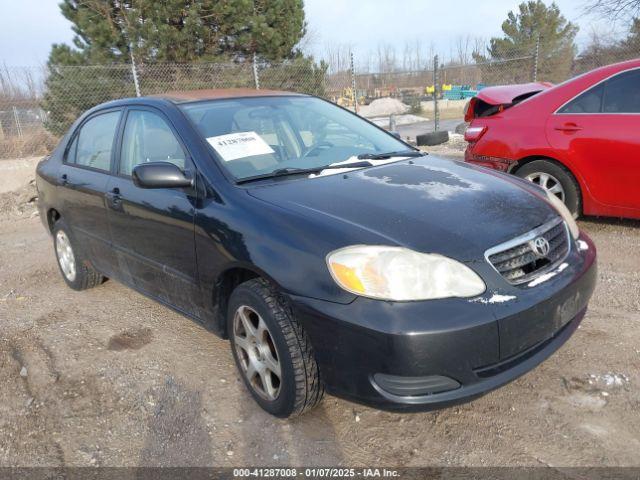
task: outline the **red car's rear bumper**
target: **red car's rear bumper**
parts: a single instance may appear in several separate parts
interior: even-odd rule
[[[473,150],[474,144],[469,144],[466,149],[464,158],[466,162],[485,167],[505,172],[509,171],[511,165],[515,161],[502,158],[474,154]]]

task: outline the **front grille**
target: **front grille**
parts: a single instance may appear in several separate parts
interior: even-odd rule
[[[511,284],[520,284],[528,282],[556,267],[561,261],[565,259],[569,251],[569,232],[563,220],[559,218],[539,227],[526,234],[486,251],[486,257],[490,264]],[[542,237],[548,244],[548,252],[545,256],[536,252],[533,242]]]

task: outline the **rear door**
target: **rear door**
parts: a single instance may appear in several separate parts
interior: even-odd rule
[[[601,204],[622,209],[640,209],[640,140],[640,68],[620,73],[594,86],[566,104],[550,117],[547,126],[547,135],[552,147],[566,151],[567,160],[573,168],[582,175],[592,196]]]
[[[117,109],[97,112],[87,119],[76,129],[64,155],[63,163],[58,173],[62,203],[62,217],[71,230],[74,239],[92,261],[97,269],[107,275],[111,275],[117,263],[110,245],[110,235],[104,198],[113,160],[116,135],[122,111]]]
[[[176,132],[163,114],[154,108],[131,107],[127,111],[121,136],[121,145],[117,159],[116,175],[112,177],[107,186],[106,199],[112,241],[117,254],[124,280],[153,296],[189,314],[200,316],[201,298],[197,276],[194,231],[194,218],[196,202],[196,189],[143,189],[134,185],[131,176],[133,168],[140,163],[159,161],[170,162],[194,173],[194,167]]]

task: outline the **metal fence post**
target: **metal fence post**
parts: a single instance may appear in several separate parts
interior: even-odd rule
[[[131,62],[131,67],[134,83],[136,95],[138,97],[142,96],[141,95],[141,93],[138,79],[137,70],[135,59],[131,43],[129,45],[129,50]]]
[[[22,130],[21,126],[17,109],[15,105],[12,108],[14,116],[15,126],[16,124],[16,130],[18,137],[22,138]]]
[[[255,88],[257,90],[261,89],[260,88],[259,72],[257,62],[257,57],[255,52],[254,51],[252,60],[253,66],[253,73]]]
[[[438,55],[435,54],[433,62],[433,72],[434,94],[433,92],[434,100],[434,131],[439,131],[439,121],[438,94],[439,90],[438,86],[439,82],[438,61]]]
[[[358,106],[356,86],[356,80],[354,62],[354,57],[353,52],[350,52],[350,61],[351,79],[352,94],[353,96],[354,108],[356,115],[358,112]]]
[[[535,51],[534,58],[534,62],[533,81],[537,83],[538,70],[539,56],[540,38],[540,34],[538,33],[536,41]]]

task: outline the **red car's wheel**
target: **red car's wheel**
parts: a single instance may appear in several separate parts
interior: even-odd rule
[[[567,207],[576,219],[581,213],[581,200],[579,187],[573,175],[567,170],[561,166],[547,160],[536,160],[526,164],[515,172],[516,175],[532,182],[559,198]]]

